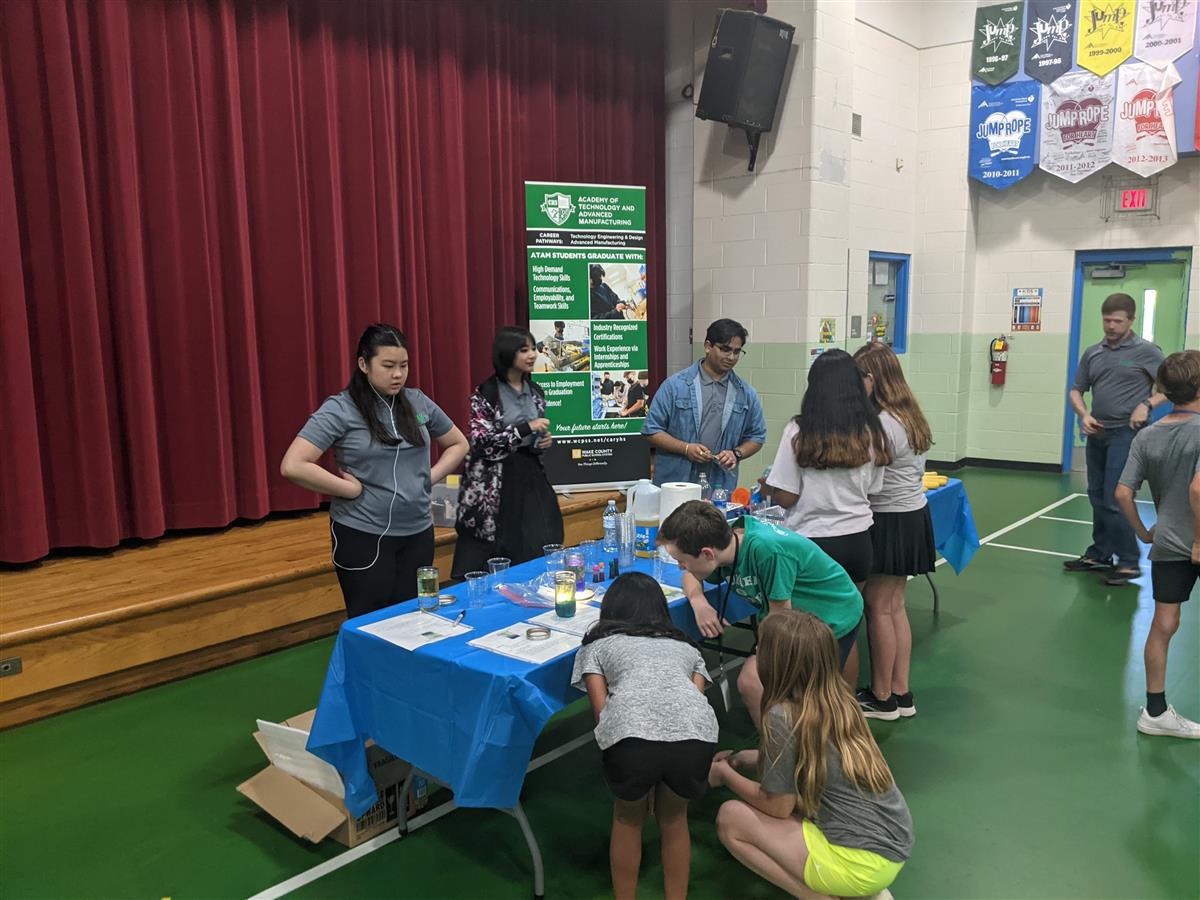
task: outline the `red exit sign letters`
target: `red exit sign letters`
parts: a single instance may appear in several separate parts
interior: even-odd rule
[[[1122,211],[1146,210],[1149,205],[1148,199],[1149,191],[1144,189],[1127,189],[1121,191],[1120,201],[1118,209]]]

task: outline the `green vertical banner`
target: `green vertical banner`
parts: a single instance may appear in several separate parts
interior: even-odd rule
[[[650,475],[649,443],[640,433],[652,394],[648,370],[648,277],[646,261],[646,188],[616,185],[525,182],[527,266],[530,328],[539,352],[533,376],[546,394],[547,412],[555,442],[543,458],[550,480],[557,487],[589,488],[625,485]]]

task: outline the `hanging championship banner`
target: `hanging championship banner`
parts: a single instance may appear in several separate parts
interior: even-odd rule
[[[1121,67],[1117,74],[1116,113],[1113,155],[1113,162],[1137,174],[1148,177],[1174,164],[1178,160],[1173,105],[1173,88],[1181,80],[1174,66],[1168,63],[1163,71],[1150,64],[1138,63]]]
[[[538,353],[533,377],[546,394],[546,414],[556,441],[542,457],[551,484],[578,488],[623,486],[650,475],[649,443],[640,433],[650,400],[648,365],[648,286],[646,248],[646,188],[591,184],[525,182],[526,234],[530,328]]]
[[[1113,72],[1102,78],[1085,71],[1075,71],[1042,88],[1040,132],[1040,169],[1075,184],[1112,161],[1113,136],[1113,111],[1117,74]]]
[[[1101,76],[1106,75],[1130,57],[1132,53],[1135,22],[1135,0],[1080,0],[1077,30],[1077,45],[1076,60],[1079,66]]]
[[[1175,60],[1193,47],[1197,14],[1197,0],[1142,0],[1138,5],[1138,17],[1137,32],[1134,54],[1142,61],[1160,65]]]
[[[1073,57],[1076,4],[1074,0],[1028,0],[1025,23],[1024,70],[1027,75],[1045,84],[1049,84],[1072,67]]]
[[[969,176],[996,189],[1003,189],[1024,178],[1033,170],[1039,118],[1039,84],[1035,81],[1019,81],[997,86],[973,85],[971,98],[972,110],[970,152],[968,171]]]
[[[1020,52],[1020,35],[1023,2],[980,7],[976,12],[972,59],[972,76],[988,84],[995,85],[1005,81],[1016,74]]]

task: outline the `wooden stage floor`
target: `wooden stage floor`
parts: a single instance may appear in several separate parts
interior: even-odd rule
[[[334,633],[346,616],[331,562],[328,514],[316,513],[235,526],[205,534],[170,537],[101,554],[51,559],[22,570],[0,572],[0,664],[7,672],[0,680],[0,729]],[[568,544],[601,536],[601,511],[610,497],[622,501],[617,492],[588,492],[560,498]],[[436,529],[435,565],[448,576],[456,536],[452,529]]]

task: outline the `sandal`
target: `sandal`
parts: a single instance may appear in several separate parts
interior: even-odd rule
[[[1063,563],[1063,568],[1068,571],[1092,571],[1107,570],[1111,568],[1110,564],[1095,560],[1083,555],[1076,559],[1069,560]]]
[[[1128,584],[1135,579],[1140,577],[1141,573],[1139,569],[1113,569],[1101,578],[1104,583],[1111,586],[1123,586]]]

